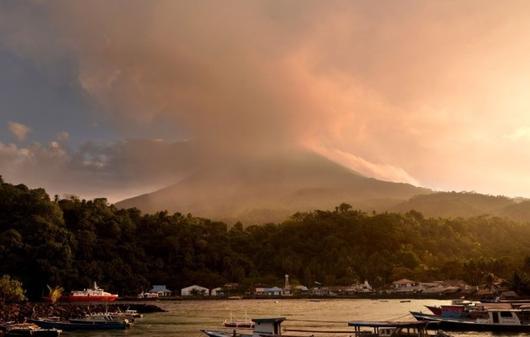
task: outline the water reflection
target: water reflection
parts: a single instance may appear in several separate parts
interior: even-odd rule
[[[284,324],[284,328],[311,328],[343,330],[348,329],[346,323],[350,320],[414,320],[408,311],[428,311],[424,306],[428,304],[432,305],[449,304],[449,301],[429,300],[412,300],[408,303],[397,300],[348,300],[344,299],[322,300],[305,300],[220,300],[155,302],[169,312],[145,315],[133,328],[125,331],[69,333],[64,336],[104,337],[109,336],[137,336],[156,337],[163,336],[186,337],[202,337],[200,329],[222,329],[222,322],[232,314],[234,318],[242,318],[246,315],[253,317],[285,316],[289,319]],[[481,336],[518,336],[518,334],[507,334],[476,332],[453,333],[451,335],[468,337]],[[520,337],[528,334],[519,334]]]

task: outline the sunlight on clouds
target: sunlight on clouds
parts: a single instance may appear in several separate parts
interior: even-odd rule
[[[510,133],[504,136],[513,141],[518,141],[520,140],[525,141],[529,141],[530,139],[530,126],[524,126],[516,129],[511,133]]]
[[[31,131],[31,129],[27,126],[21,123],[11,121],[11,122],[8,123],[8,128],[12,135],[19,141],[24,141],[27,137],[27,136]]]
[[[469,189],[487,193],[530,194],[530,183],[525,180],[530,164],[530,156],[520,142],[530,140],[530,101],[527,94],[530,76],[529,3],[516,1],[506,3],[469,0],[456,2],[422,1],[387,2],[315,1],[283,2],[234,1],[228,7],[215,1],[185,2],[165,1],[137,2],[124,13],[120,2],[94,1],[90,3],[63,1],[39,4],[49,16],[35,21],[25,8],[3,15],[8,23],[29,22],[33,24],[16,31],[7,30],[6,45],[21,55],[45,67],[48,58],[69,56],[78,67],[77,81],[106,117],[100,121],[117,130],[133,126],[139,129],[161,120],[169,130],[185,130],[186,137],[201,145],[191,157],[202,160],[226,156],[238,161],[306,147],[364,174],[386,180],[410,182],[434,188]],[[127,181],[134,181],[144,168],[142,160],[118,160],[114,158],[137,158],[147,152],[144,146],[129,141],[124,145],[114,146],[81,145],[97,156],[78,160],[86,170],[93,169],[94,180],[103,179],[100,172],[117,165]],[[157,156],[155,167],[174,166],[174,155]],[[30,128],[9,127],[17,141],[26,140]],[[64,148],[69,134],[58,134],[55,140]],[[161,183],[147,178],[142,182],[147,188]],[[99,160],[97,154],[104,153],[108,160]]]

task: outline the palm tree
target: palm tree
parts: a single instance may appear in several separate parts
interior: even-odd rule
[[[62,287],[58,286],[53,287],[47,286],[49,290],[49,299],[52,304],[55,304],[61,297],[64,291],[64,290]]]

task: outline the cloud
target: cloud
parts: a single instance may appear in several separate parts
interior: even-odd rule
[[[57,133],[56,138],[57,141],[61,142],[65,142],[69,140],[70,136],[70,134],[69,133],[65,131],[60,131],[62,132]]]
[[[164,186],[169,183],[174,182],[189,172],[189,165],[192,165],[187,144],[145,140],[130,140],[114,143],[98,143],[90,142],[85,144],[76,150],[69,150],[56,141],[52,141],[47,145],[35,143],[24,147],[0,142],[0,170],[5,180],[12,182],[22,182],[31,186],[45,186],[51,194],[67,194],[80,195],[81,190],[81,197],[99,197],[106,196],[112,201],[117,201],[133,194],[145,193]],[[173,160],[167,157],[173,155]],[[166,163],[161,167],[160,162]]]
[[[530,76],[529,3],[524,1],[492,2],[470,0],[454,2],[426,1],[258,1],[133,1],[117,1],[12,3],[0,11],[1,46],[56,74],[62,61],[74,66],[79,86],[106,117],[97,122],[112,127],[118,135],[130,134],[153,125],[162,125],[180,138],[191,138],[198,146],[190,155],[194,163],[208,161],[226,166],[226,158],[236,161],[304,148],[309,144],[325,150],[328,156],[370,175],[388,179],[414,182],[427,186],[512,194],[530,191],[530,183],[523,172],[530,168],[530,155],[504,136],[522,125],[530,125],[528,90]],[[118,162],[111,158],[135,158],[148,152],[118,143],[112,147],[90,144],[70,154],[79,170],[88,167],[106,172],[111,162],[133,182],[135,174],[144,178],[145,160]],[[172,167],[175,155],[156,157],[153,166]]]
[[[21,123],[15,122],[9,122],[8,124],[8,128],[12,135],[19,141],[24,141],[29,133],[31,132],[31,129],[27,126]]]
[[[517,128],[511,132],[505,135],[506,138],[512,141],[526,141],[530,140],[530,127],[528,126],[522,126]]]

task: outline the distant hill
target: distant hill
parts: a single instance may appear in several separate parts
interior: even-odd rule
[[[507,206],[500,210],[498,215],[503,216],[518,221],[530,221],[530,200],[525,200],[520,202],[515,202]]]
[[[426,216],[435,217],[453,218],[458,217],[469,217],[483,215],[490,215],[504,217],[514,220],[521,221],[530,221],[530,200],[509,198],[504,196],[494,196],[468,192],[437,192],[432,194],[414,196],[409,200],[393,207],[389,210],[397,212],[406,212],[410,210],[415,210],[421,212]]]
[[[403,183],[395,183],[369,178],[314,153],[308,152],[296,153],[272,158],[256,160],[250,159],[241,164],[239,160],[230,165],[229,160],[221,165],[208,165],[194,172],[177,183],[152,193],[142,195],[118,202],[116,206],[124,208],[136,207],[146,212],[165,210],[172,212],[191,213],[195,215],[229,221],[242,221],[246,223],[259,223],[280,221],[296,212],[314,209],[330,209],[343,202],[349,203],[358,209],[379,211],[389,209],[407,200],[416,195],[429,194],[430,190]]]

